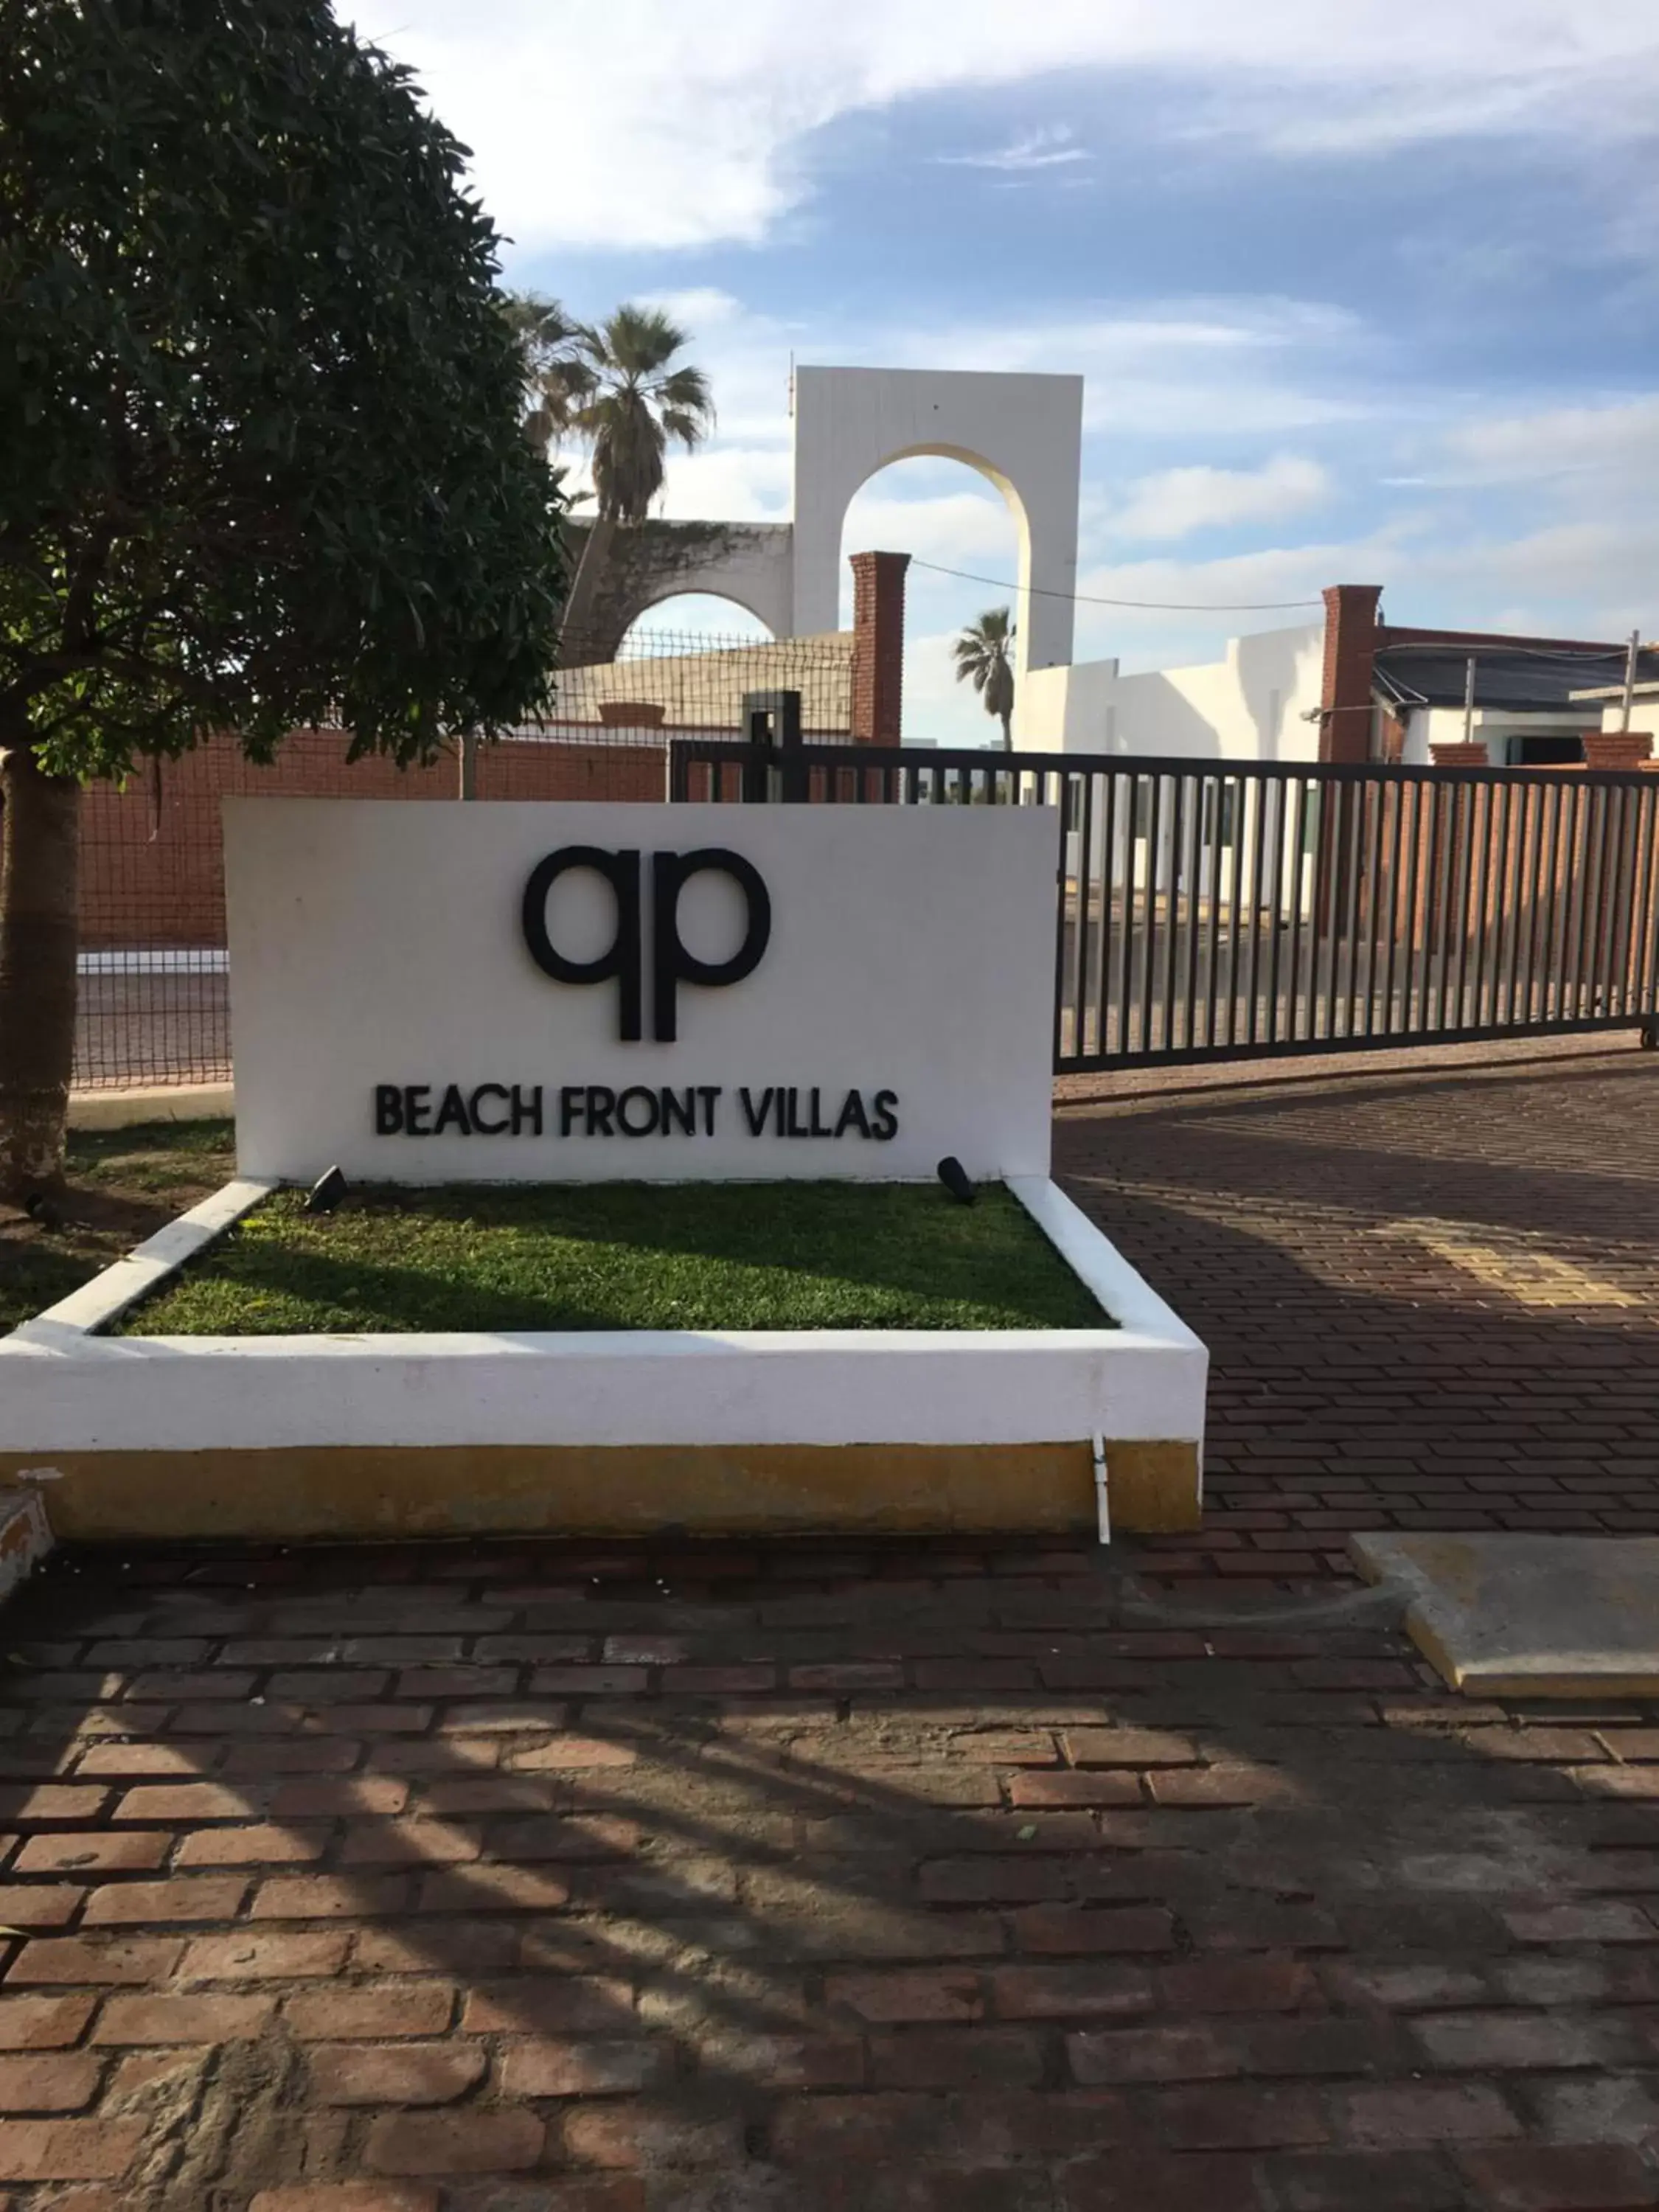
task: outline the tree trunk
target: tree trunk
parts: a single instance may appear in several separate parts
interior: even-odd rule
[[[1012,733],[1012,709],[1005,709],[1000,713],[1000,719],[1001,723],[1003,736],[1003,750],[1011,753],[1013,749]]]
[[[3,805],[3,842],[0,845],[0,1196],[21,1202],[31,1193],[61,1183],[64,1171],[68,1097],[73,1066],[76,992],[79,787],[76,781],[48,775],[37,763],[25,721],[0,732],[0,798]]]
[[[566,604],[561,630],[561,647],[567,659],[573,653],[589,658],[594,604],[617,527],[616,517],[599,515],[590,526]]]

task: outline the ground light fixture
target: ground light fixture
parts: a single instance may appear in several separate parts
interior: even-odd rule
[[[956,1156],[948,1155],[939,1160],[936,1171],[939,1181],[951,1197],[963,1205],[970,1206],[975,1202],[977,1189]]]
[[[313,1213],[328,1213],[335,1211],[347,1193],[347,1181],[337,1164],[330,1166],[312,1187],[307,1197],[307,1209]]]

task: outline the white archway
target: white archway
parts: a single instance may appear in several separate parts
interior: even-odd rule
[[[793,625],[799,633],[834,628],[837,619],[841,537],[846,508],[862,485],[891,461],[933,454],[963,462],[998,488],[1014,517],[1019,541],[1018,673],[1071,660],[1076,577],[1082,398],[1081,377],[804,367],[797,371],[795,398],[793,562]]]

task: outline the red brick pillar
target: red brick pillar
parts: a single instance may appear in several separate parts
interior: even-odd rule
[[[1485,768],[1490,765],[1486,744],[1483,741],[1459,741],[1431,744],[1430,749],[1432,765],[1437,767],[1453,768]]]
[[[1372,716],[1372,684],[1376,642],[1376,613],[1382,587],[1366,585],[1337,585],[1322,592],[1326,611],[1319,752],[1321,762],[1363,763],[1369,757]]]
[[[851,555],[854,593],[851,735],[856,743],[896,745],[901,742],[902,720],[905,576],[911,556],[907,553],[870,551]]]
[[[1583,732],[1586,767],[1595,769],[1635,771],[1645,766],[1651,757],[1652,739],[1649,733],[1599,730]]]

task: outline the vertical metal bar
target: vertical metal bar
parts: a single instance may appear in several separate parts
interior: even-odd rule
[[[1228,799],[1232,787],[1231,779],[1223,772],[1216,776],[1214,790],[1216,809],[1211,848],[1205,1045],[1212,1047],[1217,1043],[1223,854],[1231,849],[1228,832],[1231,826]]]
[[[1444,941],[1444,909],[1440,897],[1439,876],[1443,863],[1440,801],[1443,787],[1437,779],[1425,786],[1428,810],[1425,870],[1425,897],[1424,958],[1419,1018],[1421,1030],[1425,1036],[1437,1023],[1431,1022],[1431,1009],[1433,1003],[1434,957],[1437,948],[1437,931],[1441,943]]]
[[[1626,965],[1626,1011],[1633,1016],[1643,1010],[1644,942],[1643,912],[1646,901],[1648,845],[1647,839],[1648,791],[1644,784],[1632,787],[1630,842],[1629,957]]]
[[[1285,823],[1286,787],[1282,781],[1274,781],[1273,866],[1269,898],[1270,929],[1266,1042],[1270,1047],[1279,1041],[1279,1021],[1280,918],[1283,890]]]
[[[1383,813],[1387,786],[1381,775],[1366,782],[1367,858],[1365,1024],[1364,1032],[1368,1039],[1376,1033],[1377,971],[1379,962]]]
[[[1356,779],[1345,785],[1346,811],[1345,842],[1349,877],[1346,911],[1347,985],[1344,1034],[1350,1038],[1355,1034],[1359,951],[1358,936],[1364,782]]]
[[[1474,872],[1474,861],[1476,813],[1483,787],[1473,781],[1458,787],[1454,811],[1454,901],[1459,918],[1454,1027],[1469,1027],[1467,995],[1472,921],[1472,898]],[[1476,963],[1477,990],[1480,968]]]
[[[1565,1018],[1577,1020],[1582,1003],[1586,909],[1585,902],[1593,803],[1591,787],[1577,781],[1573,790],[1573,822],[1569,835],[1568,874],[1571,919],[1571,952],[1568,964]]]
[[[1164,1050],[1176,1048],[1176,986],[1179,961],[1182,886],[1187,779],[1184,772],[1176,771],[1171,779],[1170,866],[1165,906],[1166,967],[1164,981],[1163,1035]]]
[[[1571,1019],[1583,1019],[1590,975],[1592,928],[1591,882],[1598,811],[1599,788],[1586,783],[1581,786],[1583,823],[1582,836],[1575,841],[1575,862],[1579,890],[1577,902],[1577,926]]]
[[[1447,1018],[1458,854],[1458,785],[1450,785],[1441,788],[1442,805],[1439,833],[1440,905],[1441,924],[1437,1029],[1443,1030],[1453,1025]]]
[[[1550,821],[1550,859],[1545,889],[1545,915],[1540,1002],[1535,1018],[1547,1021],[1560,1018],[1564,994],[1563,944],[1565,937],[1565,903],[1559,897],[1563,817],[1571,792],[1564,780],[1545,788]]]
[[[1617,838],[1614,824],[1621,817],[1622,787],[1606,784],[1600,789],[1601,824],[1597,872],[1597,908],[1595,937],[1592,951],[1593,975],[1591,994],[1591,1012],[1607,1015],[1611,1010],[1611,973],[1617,868]]]
[[[1119,1022],[1119,1052],[1127,1054],[1132,1049],[1132,1010],[1135,926],[1134,880],[1137,823],[1139,812],[1139,775],[1132,771],[1128,776],[1125,830],[1125,864],[1122,913],[1122,940]]]
[[[1606,789],[1606,812],[1608,816],[1608,835],[1606,838],[1606,866],[1601,873],[1601,1012],[1607,1018],[1624,1010],[1624,975],[1620,966],[1620,916],[1624,909],[1624,783],[1611,783]]]
[[[1150,775],[1151,794],[1146,884],[1143,908],[1146,937],[1140,1012],[1140,1048],[1145,1051],[1154,1049],[1152,1028],[1156,991],[1156,957],[1158,939],[1157,912],[1157,896],[1161,831],[1163,775],[1161,771]]]
[[[1644,874],[1644,915],[1642,936],[1644,966],[1644,1011],[1659,1011],[1659,783],[1644,788],[1647,819]]]
[[[1073,1058],[1080,1058],[1089,1051],[1086,1030],[1089,988],[1093,778],[1086,774],[1079,778],[1061,773],[1062,819],[1069,822],[1073,813],[1073,793],[1077,793],[1082,804],[1076,809],[1079,823],[1076,901],[1073,926],[1075,931],[1073,1018]]]
[[[1240,770],[1239,775],[1239,817],[1233,825],[1237,836],[1232,851],[1232,898],[1228,899],[1228,1047],[1239,1042],[1239,952],[1243,945],[1243,881],[1245,878],[1245,848],[1249,840],[1249,803],[1255,787]]]
[[[1066,867],[1067,827],[1066,807],[1062,805],[1059,811],[1055,904],[1055,938],[1052,1048],[1052,1064],[1057,1068],[1064,1064],[1062,1029],[1066,952]]]
[[[1198,1045],[1199,945],[1201,930],[1200,902],[1204,872],[1202,834],[1206,788],[1214,789],[1203,772],[1194,773],[1191,838],[1192,867],[1188,881],[1188,959],[1185,995],[1186,1012],[1183,1045],[1189,1051]]]
[[[1288,993],[1287,1036],[1292,1041],[1310,1032],[1298,1022],[1301,1008],[1301,971],[1304,939],[1304,860],[1307,835],[1309,780],[1304,775],[1294,779],[1296,793],[1291,853],[1291,954]]]
[[[1404,779],[1395,778],[1389,786],[1393,813],[1393,834],[1389,877],[1387,915],[1388,941],[1384,986],[1384,1034],[1393,1034],[1396,1027],[1395,988],[1397,951],[1402,927],[1401,902],[1406,794],[1410,787]]]
[[[1261,902],[1261,879],[1267,793],[1266,778],[1257,778],[1255,817],[1251,843],[1251,872],[1249,909],[1249,1008],[1245,1042],[1252,1046],[1257,1042],[1260,953],[1260,912]]]
[[[1103,1055],[1112,1049],[1109,1021],[1110,979],[1113,944],[1113,889],[1115,855],[1117,776],[1113,771],[1091,775],[1103,784],[1104,803],[1102,847],[1102,911],[1098,1002],[1097,1014],[1097,1051]]]
[[[1659,870],[1659,785],[1650,781],[1639,790],[1638,808],[1640,820],[1638,876],[1641,887],[1640,919],[1637,925],[1636,1010],[1644,1014],[1655,1011],[1654,977],[1656,948],[1654,935],[1655,878]]]
[[[1505,851],[1503,894],[1513,905],[1516,940],[1505,1018],[1510,1026],[1534,1020],[1543,909],[1545,793],[1543,787],[1529,783],[1519,787],[1521,811],[1512,870]]]
[[[1403,982],[1402,1033],[1412,1036],[1421,1033],[1425,1027],[1425,987],[1421,980],[1426,969],[1427,950],[1431,936],[1431,919],[1425,892],[1425,848],[1428,843],[1427,817],[1433,788],[1428,782],[1414,781],[1412,785],[1409,892],[1406,919],[1406,956]]]
[[[1607,864],[1603,878],[1602,911],[1600,931],[1601,1012],[1603,1018],[1612,1018],[1624,1005],[1623,975],[1619,958],[1625,870],[1626,786],[1618,784],[1606,787],[1607,818]]]
[[[1486,804],[1480,850],[1478,903],[1475,923],[1477,951],[1474,1016],[1476,1025],[1495,1028],[1504,1022],[1506,982],[1511,998],[1518,948],[1518,910],[1505,888],[1510,836],[1518,807],[1524,804],[1525,789],[1494,776],[1483,786]]]

